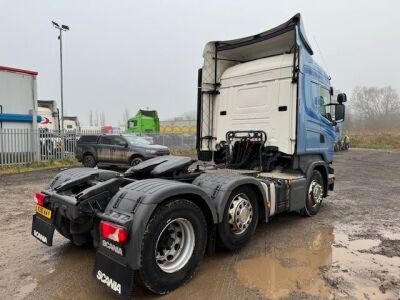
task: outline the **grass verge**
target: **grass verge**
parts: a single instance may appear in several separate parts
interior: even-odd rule
[[[195,148],[170,148],[171,154],[171,155],[184,156],[196,157],[197,156],[197,152]]]
[[[54,160],[34,162],[26,165],[9,166],[5,167],[0,167],[0,175],[20,173],[32,171],[37,170],[41,170],[66,167],[79,166],[80,164],[77,160],[71,159],[65,159],[63,160]]]
[[[353,129],[354,130],[349,130],[347,134],[350,138],[350,147],[355,148],[385,149],[400,149],[400,129],[379,130]]]

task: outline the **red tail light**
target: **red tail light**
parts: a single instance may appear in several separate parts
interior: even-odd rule
[[[36,192],[34,195],[34,199],[35,203],[41,206],[44,206],[45,195],[39,192]]]
[[[99,227],[99,229],[101,236],[119,243],[124,243],[127,239],[127,230],[125,227],[118,225],[105,221],[101,221]]]

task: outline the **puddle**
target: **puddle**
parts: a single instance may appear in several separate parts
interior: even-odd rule
[[[293,291],[300,290],[310,295],[325,297],[329,296],[330,291],[324,280],[319,274],[319,268],[330,263],[332,259],[332,251],[331,244],[333,240],[333,228],[326,228],[316,233],[301,246],[297,247],[267,249],[267,253],[263,256],[240,261],[235,266],[235,270],[240,281],[245,285],[259,290],[268,298],[278,298],[287,296]]]
[[[364,251],[382,247],[382,241],[373,239],[364,239],[352,240],[342,231],[336,230],[331,227],[299,227],[293,222],[283,227],[278,223],[269,231],[261,230],[247,246],[236,252],[218,252],[214,255],[206,257],[200,266],[199,272],[184,286],[163,297],[164,300],[187,299],[197,300],[204,299],[257,299],[262,298],[273,299],[286,298],[295,299],[302,298],[333,299],[396,299],[400,283],[400,257],[389,257]],[[110,299],[113,295],[94,280],[91,275],[94,259],[94,249],[79,249],[67,243],[60,243],[52,249],[54,254],[50,260],[56,263],[48,265],[45,271],[35,277],[36,281],[35,286],[26,286],[19,296],[28,294],[29,299],[63,299],[67,294],[70,298],[84,300],[92,298],[95,293],[97,300]],[[157,299],[161,298],[142,289],[135,283],[135,299]],[[44,255],[40,261],[47,261],[48,257]]]
[[[400,271],[400,257],[390,257],[363,252],[381,245],[381,240],[369,239],[350,240],[345,233],[324,227],[309,235],[309,239],[301,241],[300,245],[285,247],[270,247],[266,250],[264,255],[242,260],[236,263],[234,267],[237,277],[242,284],[248,287],[259,291],[265,296],[272,299],[290,297],[296,297],[296,293],[327,299],[337,296],[341,298],[372,299],[390,299],[397,296],[399,280],[398,275]]]

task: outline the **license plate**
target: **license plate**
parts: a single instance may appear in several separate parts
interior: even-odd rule
[[[55,228],[54,225],[45,220],[41,218],[37,215],[33,215],[32,224],[32,229],[31,234],[37,239],[48,246],[52,246],[53,237]]]
[[[97,251],[96,253],[95,264],[93,271],[93,275],[96,279],[100,283],[105,287],[109,289],[124,299],[130,299],[133,291],[133,279],[134,271],[130,268]]]
[[[48,219],[51,219],[52,211],[46,208],[39,205],[36,205],[36,212],[45,217]]]

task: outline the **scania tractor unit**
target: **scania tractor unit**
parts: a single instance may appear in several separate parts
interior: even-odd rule
[[[156,294],[165,294],[181,286],[191,278],[206,252],[212,254],[217,246],[232,250],[240,249],[250,240],[259,224],[268,222],[275,214],[294,211],[306,216],[316,215],[329,191],[333,190],[335,177],[332,165],[335,136],[334,126],[344,120],[346,96],[343,92],[334,99],[329,77],[313,59],[313,53],[304,31],[299,13],[283,24],[259,34],[233,40],[208,42],[203,51],[204,63],[198,73],[197,124],[197,162],[190,157],[164,156],[153,158],[130,168],[124,173],[92,168],[76,168],[62,171],[40,192],[35,194],[36,212],[33,216],[32,236],[51,247],[55,230],[78,246],[92,244],[97,248],[93,276],[102,285],[125,299],[132,296],[135,282]]]

